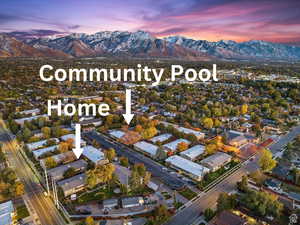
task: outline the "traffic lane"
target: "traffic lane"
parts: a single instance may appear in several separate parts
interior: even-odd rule
[[[38,215],[40,222],[44,225],[54,224],[58,225],[62,225],[66,224],[61,216],[54,206],[50,206],[49,204],[45,204],[45,197],[43,194],[43,189],[34,182],[34,175],[31,170],[25,162],[19,152],[12,146],[10,146],[10,150],[12,153],[13,158],[10,159],[13,160],[13,164],[19,166],[16,166],[16,171],[23,182],[25,186],[25,190],[28,194],[29,200],[33,206]]]
[[[159,178],[165,182],[166,184],[174,189],[180,189],[184,187],[185,186],[184,182],[180,179],[163,170],[163,166],[160,165],[154,162],[150,159],[139,153],[134,151],[127,147],[110,141],[101,135],[94,132],[90,132],[83,134],[83,136],[90,140],[90,139],[95,140],[100,144],[106,148],[114,148],[116,151],[118,155],[127,157],[131,163],[143,163],[146,167],[148,171],[152,173],[152,175]]]
[[[269,147],[269,148],[273,154],[274,154],[282,150],[282,148],[290,142],[300,134],[300,126],[298,126],[294,128],[288,133],[282,137],[275,143]]]
[[[176,214],[166,225],[173,225],[192,224],[199,216],[201,212],[208,208],[214,208],[217,202],[220,193],[224,193],[225,192],[230,193],[231,191],[236,189],[236,183],[240,180],[242,176],[246,175],[249,167],[254,169],[256,167],[252,165],[249,165],[254,163],[250,163],[236,171],[236,173],[235,173],[224,180],[209,191],[193,202],[192,204]]]

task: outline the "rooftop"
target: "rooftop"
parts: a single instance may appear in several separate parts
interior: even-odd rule
[[[86,182],[86,180],[85,182],[86,177],[85,173],[83,173],[72,177],[58,182],[57,185],[61,187],[63,190],[65,192],[72,189],[77,187],[84,186]]]
[[[181,156],[185,156],[191,159],[195,159],[196,158],[202,154],[203,154],[205,150],[205,146],[201,145],[196,145],[180,153]]]
[[[42,147],[47,144],[48,140],[42,140],[40,141],[26,144],[27,148],[32,151],[33,150],[37,149],[41,147]],[[49,139],[49,141],[53,140],[57,143],[60,141],[56,138],[51,138],[53,139]]]
[[[174,141],[163,145],[163,147],[164,147],[170,150],[175,151],[176,151],[177,147],[178,144],[182,142],[184,142],[188,144],[190,144],[190,141],[189,141],[185,139],[178,139]]]
[[[124,136],[125,132],[118,130],[110,130],[109,133],[110,135],[118,139],[122,138]]]
[[[142,142],[138,142],[134,144],[134,147],[138,148],[143,151],[153,156],[155,156],[158,148],[158,146],[145,142],[146,141],[140,141]]]
[[[87,165],[88,165],[86,161],[81,159],[82,160],[79,160],[72,162],[68,164],[62,165],[55,168],[49,169],[48,172],[49,175],[56,180],[58,180],[63,179],[63,175],[68,169],[72,167],[73,168],[76,170],[80,170],[82,171],[86,169]]]
[[[201,161],[202,164],[206,164],[211,167],[213,168],[222,166],[225,163],[233,157],[225,153],[221,152],[218,152],[202,160]]]
[[[0,206],[0,225],[7,225],[12,224],[12,217],[11,215],[14,211],[14,209],[12,201],[6,201],[8,202],[1,203]]]
[[[105,159],[104,153],[99,149],[97,149],[94,147],[90,145],[83,147],[83,152],[82,154],[91,161],[96,164],[100,161]]]
[[[172,134],[168,133],[164,133],[166,134],[162,134],[154,137],[149,140],[154,143],[159,142],[163,142],[167,140],[172,137]]]
[[[188,173],[192,174],[198,177],[202,177],[207,173],[209,172],[209,169],[199,164],[195,163],[191,161],[176,155],[175,155],[166,159],[166,162],[171,164],[176,167],[183,170]]]
[[[51,146],[46,148],[39,149],[32,152],[35,158],[36,159],[37,159],[46,153],[55,151],[58,147],[58,145],[53,145],[55,146]]]

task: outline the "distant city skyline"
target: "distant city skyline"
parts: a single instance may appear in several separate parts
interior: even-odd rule
[[[19,31],[34,32],[39,36],[74,33],[93,33],[108,30],[132,31],[141,30],[147,31],[157,37],[180,35],[196,39],[203,39],[211,41],[226,40],[243,41],[258,40],[295,44],[300,44],[300,0],[255,0],[251,1],[241,0],[171,0],[152,1],[148,0],[141,1],[135,0],[124,1],[118,0],[105,1],[89,0],[84,1],[78,0],[28,0],[24,1],[16,0],[0,2],[1,9],[0,16],[0,32],[8,32]]]

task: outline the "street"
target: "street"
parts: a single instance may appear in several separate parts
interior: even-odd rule
[[[273,154],[274,155],[279,152],[282,151],[283,147],[285,146],[291,141],[298,135],[300,134],[300,126],[296,126],[298,127],[295,127],[289,132],[285,135],[281,137],[280,138],[276,143],[272,144],[269,148],[270,150]]]
[[[7,145],[8,153],[7,151],[9,163],[14,169],[16,173],[19,178],[23,183],[25,187],[25,194],[38,217],[38,221],[35,221],[35,224],[48,225],[63,225],[67,224],[64,218],[60,214],[56,208],[50,197],[45,197],[43,189],[38,182],[36,177],[32,171],[26,163],[25,160],[21,154],[11,142],[10,144],[11,138],[7,132],[6,135],[8,140]]]
[[[245,175],[254,171],[258,169],[257,162],[260,154],[259,153],[254,156],[253,161],[248,160],[243,163],[240,169],[239,169],[229,176],[206,193],[201,193],[197,199],[185,208],[173,216],[165,225],[191,225],[199,218],[200,212],[202,212],[206,209],[215,207],[219,194],[225,192],[230,193],[236,189],[236,183]],[[269,147],[273,154],[280,152],[285,145],[291,141],[298,135],[300,134],[300,126],[296,126],[298,127],[293,128],[290,132],[283,136],[275,143]]]

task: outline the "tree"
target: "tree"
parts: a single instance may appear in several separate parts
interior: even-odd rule
[[[30,130],[26,127],[25,128],[22,133],[23,140],[26,141],[32,136],[32,134]]]
[[[48,159],[47,157],[45,161],[45,165],[49,170],[49,168],[53,168],[57,166],[57,162],[55,161],[53,157],[48,157]]]
[[[156,221],[160,223],[157,224],[159,224],[165,221],[169,218],[170,214],[166,206],[164,205],[159,205],[159,206],[155,208],[154,212],[155,218]]]
[[[86,183],[88,187],[88,188],[92,189],[93,188],[97,185],[97,178],[93,170],[90,170],[86,172]]]
[[[93,217],[89,216],[85,219],[85,225],[95,225],[95,223]]]
[[[224,210],[228,210],[233,209],[236,205],[236,197],[234,195],[230,195],[226,193],[221,193],[219,196],[219,197],[217,201],[217,210],[218,212],[222,212]]]
[[[214,124],[213,119],[211,118],[205,117],[202,121],[203,126],[207,129],[209,129],[213,128]]]
[[[210,221],[215,215],[215,213],[211,208],[207,208],[204,212],[204,217],[206,221]]]
[[[247,176],[243,176],[241,181],[237,183],[237,186],[239,190],[243,192],[247,192],[248,190],[248,178]]]
[[[262,171],[265,172],[271,171],[276,165],[277,164],[276,159],[275,161],[272,157],[272,153],[269,151],[265,149],[263,149],[262,152],[262,154],[259,160],[259,165]]]
[[[23,183],[19,182],[18,182],[14,184],[15,192],[15,196],[20,196],[24,194],[24,187]]]
[[[156,128],[154,127],[150,127],[148,128],[143,130],[142,132],[142,136],[144,139],[148,139],[154,137],[158,132]]]
[[[143,127],[142,126],[138,124],[137,126],[136,124],[135,130],[136,132],[141,133],[143,132]]]
[[[124,157],[120,157],[120,164],[125,167],[128,167],[129,165],[129,163],[128,158]]]
[[[116,156],[115,150],[112,148],[109,149],[104,152],[106,159],[110,160],[108,161],[111,162],[112,162]]]
[[[74,167],[72,167],[68,168],[64,173],[63,176],[65,179],[73,176],[76,175],[76,171]]]
[[[156,152],[155,158],[159,160],[163,160],[167,158],[167,154],[165,150],[161,147],[158,147],[157,151]]]
[[[68,151],[69,149],[69,144],[65,142],[61,142],[59,145],[58,149],[60,153],[63,153]]]
[[[180,142],[179,144],[178,142],[177,149],[180,153],[181,152],[187,149],[188,148],[188,144],[185,142]]]
[[[247,104],[243,104],[241,107],[241,114],[243,115],[247,113],[248,111],[248,105]]]
[[[205,154],[208,155],[214,154],[217,150],[217,145],[215,144],[209,144],[205,146]]]

